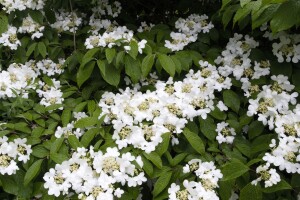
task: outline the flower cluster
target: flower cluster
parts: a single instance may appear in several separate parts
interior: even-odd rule
[[[256,179],[251,182],[254,185],[258,185],[256,184],[260,181],[264,181],[265,185],[265,187],[271,187],[272,185],[276,185],[277,183],[281,181],[281,179],[279,175],[276,171],[276,169],[270,168],[270,164],[268,163],[264,164],[266,165],[261,165],[256,169],[256,173],[260,174],[259,178]]]
[[[234,137],[236,134],[234,129],[229,127],[228,128],[228,123],[224,122],[222,122],[217,124],[217,128],[216,130],[218,134],[216,138],[219,144],[223,143],[232,144],[234,139]]]
[[[296,105],[296,98],[299,94],[297,92],[293,92],[294,86],[290,84],[287,77],[283,75],[274,76],[274,74],[271,78],[274,84],[267,85],[263,85],[262,88],[258,88],[259,93],[257,95],[255,99],[249,99],[249,104],[247,115],[249,116],[258,115],[258,120],[263,122],[264,126],[268,124],[270,129],[273,129],[277,116],[286,114],[289,110],[290,105]]]
[[[272,51],[275,56],[276,56],[279,63],[285,62],[289,62],[298,63],[300,59],[300,35],[298,34],[289,34],[283,31],[280,32],[275,34],[267,30],[269,27],[266,25],[260,28],[262,29],[260,30],[265,31],[264,37],[268,38],[271,41],[275,41],[272,45]]]
[[[21,43],[17,36],[17,28],[13,26],[9,26],[7,31],[3,33],[2,34],[0,38],[0,44],[4,44],[3,45],[8,47],[12,50],[16,50],[21,44]]]
[[[76,32],[78,28],[82,23],[82,18],[78,16],[77,16],[76,12],[69,12],[65,10],[62,9],[55,13],[56,20],[55,23],[51,24],[51,27],[57,30],[59,34],[60,33],[64,31],[75,32]]]
[[[251,59],[249,57],[252,49],[256,48],[259,44],[252,38],[247,35],[244,36],[240,34],[235,33],[233,38],[230,39],[226,46],[226,50],[222,51],[222,55],[218,57],[215,61],[216,64],[220,65],[219,70],[221,75],[226,77],[232,74],[236,79],[244,82],[248,82],[253,79],[258,79],[263,76],[270,74],[270,65],[269,61],[263,61],[251,63]]]
[[[152,27],[156,26],[155,25],[151,23],[149,25],[145,22],[141,22],[141,24],[139,28],[138,27],[137,31],[140,32],[150,31]]]
[[[25,163],[30,159],[30,155],[32,151],[31,146],[26,144],[27,140],[25,137],[24,139],[18,138],[14,139],[14,141],[10,142],[6,136],[4,136],[0,138],[0,172],[2,175],[6,174],[11,175],[16,173],[16,172],[19,168],[17,164],[18,161],[23,161],[21,162]]]
[[[36,72],[28,65],[14,63],[9,65],[7,69],[0,72],[0,99],[4,99],[8,98],[15,97],[20,94],[23,98],[28,98],[28,92],[29,90],[34,88],[35,87],[33,83],[34,83],[37,76]]]
[[[101,151],[95,152],[91,146],[90,149],[78,148],[76,152],[73,153],[71,158],[60,164],[56,164],[55,168],[51,168],[44,176],[45,183],[44,186],[48,191],[48,195],[54,195],[57,197],[61,194],[70,194],[73,192],[77,193],[79,199],[100,200],[112,200],[116,197],[120,198],[124,192],[121,186],[136,187],[146,181],[144,173],[141,169],[143,163],[140,156],[136,157],[129,153],[130,152],[121,154],[117,148],[107,148],[105,153]]]
[[[31,39],[38,38],[42,37],[43,35],[42,31],[43,32],[45,28],[45,26],[42,26],[38,23],[33,20],[29,14],[27,17],[23,19],[22,24],[18,29],[18,32],[21,33],[27,33],[31,34]]]
[[[202,33],[206,33],[215,26],[210,22],[207,22],[208,16],[204,15],[191,14],[187,19],[179,18],[175,23],[175,28],[180,32],[171,32],[170,36],[172,39],[172,41],[166,40],[165,42],[165,46],[173,51],[176,51],[183,50],[184,47],[190,43],[196,41],[199,33],[204,32]]]
[[[120,2],[116,1],[113,1],[113,2],[111,5],[108,0],[103,0],[101,1],[97,1],[98,5],[97,5],[93,8],[92,9],[93,13],[99,16],[99,17],[104,16],[109,16],[114,18],[118,17],[118,16],[121,12],[122,8]]]
[[[9,0],[1,0],[0,3],[3,7],[2,9],[8,13],[13,12],[17,10],[22,11],[28,8],[34,10],[39,10],[43,9],[45,4],[45,0]]]
[[[79,128],[75,128],[75,123],[80,119],[88,117],[88,115],[84,112],[75,112],[73,113],[75,120],[69,123],[64,127],[58,126],[55,132],[55,137],[59,138],[63,136],[63,137],[67,138],[70,135],[74,135],[78,138],[82,136],[84,134],[85,130],[89,128],[90,127],[86,127],[83,129]]]
[[[113,137],[120,149],[130,145],[148,152],[154,151],[156,146],[162,141],[161,134],[168,132],[174,133],[172,136],[172,143],[176,144],[180,143],[174,135],[182,132],[187,122],[197,116],[201,116],[205,120],[208,113],[214,109],[214,101],[215,96],[213,92],[231,88],[231,79],[220,76],[215,66],[210,65],[206,62],[201,61],[202,69],[196,72],[192,70],[188,73],[183,81],[174,81],[171,77],[167,82],[161,81],[156,81],[155,86],[156,90],[152,91],[148,91],[144,94],[138,91],[138,87],[131,89],[121,90],[120,94],[105,93],[99,104],[102,110],[102,116],[106,114],[105,123],[112,123],[115,131]]]
[[[219,199],[214,189],[218,188],[218,182],[223,176],[220,170],[216,168],[213,162],[203,162],[199,159],[194,159],[189,161],[187,165],[183,168],[183,172],[186,173],[192,172],[196,175],[199,180],[198,182],[185,180],[183,181],[183,185],[184,189],[181,190],[179,185],[172,183],[170,188],[168,190],[169,196],[169,200],[179,200],[192,199],[215,200]]]

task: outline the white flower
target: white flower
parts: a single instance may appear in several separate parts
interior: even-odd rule
[[[17,37],[17,28],[12,26],[9,26],[7,31],[3,33],[2,34],[0,38],[0,44],[4,44],[2,45],[7,46],[12,50],[16,50],[21,44],[21,43]]]
[[[216,130],[218,134],[216,138],[219,144],[224,143],[232,144],[234,139],[234,137],[236,134],[234,129],[227,126],[229,125],[229,124],[225,122],[222,122],[217,124],[217,128]]]

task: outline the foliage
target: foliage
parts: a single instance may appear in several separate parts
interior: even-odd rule
[[[0,199],[9,199],[178,199],[212,199],[276,199],[298,199],[300,190],[300,147],[299,142],[300,130],[299,81],[300,39],[297,29],[300,22],[300,3],[296,0],[233,0],[213,1],[174,0],[154,1],[136,0],[131,1],[85,0],[40,0],[36,1],[2,0],[0,18]]]

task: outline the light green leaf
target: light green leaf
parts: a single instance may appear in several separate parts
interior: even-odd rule
[[[162,67],[169,75],[173,77],[175,74],[175,70],[176,68],[174,63],[172,59],[168,56],[164,54],[159,54],[158,57],[158,59]]]
[[[120,71],[116,69],[113,65],[109,65],[106,61],[99,60],[98,59],[97,64],[100,70],[102,76],[105,81],[111,85],[117,87],[120,81]]]
[[[162,135],[162,137],[163,141],[159,144],[158,145],[156,148],[155,153],[156,151],[158,155],[161,156],[168,150],[170,139],[171,135],[170,133],[166,133]]]
[[[155,152],[148,153],[150,154],[144,152],[143,155],[149,160],[156,166],[160,169],[162,168],[162,161],[160,156]]]
[[[113,48],[106,48],[105,51],[106,58],[109,64],[112,62],[116,54],[116,50]]]
[[[137,83],[141,77],[142,72],[141,71],[141,64],[138,59],[136,60],[135,60],[131,57],[127,55],[125,57],[125,70],[126,74],[130,77],[133,82],[133,83]]]
[[[47,55],[47,50],[45,44],[43,42],[39,42],[38,44],[38,48],[39,52],[43,57],[44,59]]]
[[[0,30],[0,35],[8,30],[8,20],[7,15],[6,15],[2,13],[0,15],[0,25],[1,23]]]
[[[300,7],[300,2],[297,0],[289,0],[281,5],[278,9],[276,13],[274,14],[273,18],[270,23],[270,24],[272,31],[277,32],[289,29],[295,25],[300,23],[300,11],[299,13]]]
[[[183,133],[186,138],[193,148],[199,153],[203,155],[205,154],[205,146],[202,140],[198,135],[197,133],[192,132],[187,128],[186,127],[183,131]]]
[[[168,185],[171,179],[172,175],[172,171],[168,171],[168,172],[162,174],[158,179],[154,185],[154,188],[152,192],[154,197],[155,196],[156,196],[162,192]]]
[[[255,186],[250,183],[249,183],[240,191],[240,195],[239,200],[249,200],[249,197],[251,197],[251,200],[262,200],[262,193],[260,185],[258,184]]]
[[[238,113],[240,106],[240,99],[239,95],[238,95],[234,92],[231,90],[225,90],[223,93],[224,104],[230,108],[237,113]]]
[[[24,184],[25,186],[32,180],[36,177],[39,172],[41,168],[41,164],[43,163],[43,159],[42,159],[35,161],[29,168],[26,173],[24,179]]]
[[[83,83],[87,81],[91,75],[93,71],[95,65],[95,61],[94,61],[91,59],[90,58],[88,62],[84,62],[80,65],[77,75],[77,83],[79,87],[81,87]]]
[[[237,178],[238,177],[239,177],[245,173],[249,170],[249,168],[248,166],[244,164],[240,161],[236,159],[232,159],[232,160],[223,166],[221,172],[222,170],[223,176],[222,181],[225,181]]]
[[[128,52],[130,56],[134,59],[136,59],[136,58],[138,54],[138,44],[135,40],[131,40],[130,45],[131,48],[129,52]]]
[[[81,141],[80,141],[83,146],[86,147],[87,147],[94,138],[95,137],[98,132],[99,134],[99,129],[97,128],[92,128],[85,132],[81,138]]]
[[[61,117],[62,124],[65,128],[70,121],[71,117],[71,109],[64,109],[61,116]]]
[[[68,141],[70,145],[73,149],[77,150],[78,147],[82,147],[83,145],[79,142],[78,138],[74,135],[69,135],[68,137]]]
[[[81,119],[80,119],[75,123],[74,127],[77,128],[86,128],[94,125],[97,124],[98,120],[99,121],[97,117],[86,117]]]
[[[270,187],[263,188],[262,191],[265,193],[272,193],[282,190],[291,190],[293,189],[290,184],[285,181],[286,180],[281,179],[281,181],[275,185],[274,185]]]
[[[142,66],[141,70],[144,77],[148,77],[147,76],[150,72],[154,63],[155,55],[151,54],[148,55],[144,58],[142,62]]]

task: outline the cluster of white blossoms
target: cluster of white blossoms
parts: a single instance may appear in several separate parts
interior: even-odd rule
[[[117,148],[107,148],[106,152],[99,151],[95,152],[92,146],[90,149],[78,148],[76,152],[73,153],[71,158],[65,161],[60,164],[56,164],[55,168],[51,168],[44,176],[45,183],[44,186],[48,191],[48,195],[54,195],[57,197],[61,194],[77,194],[79,199],[94,200],[112,200],[116,198],[120,198],[125,191],[121,188],[126,185],[129,187],[135,187],[140,185],[147,180],[145,177],[144,173],[141,169],[143,163],[140,156],[135,157],[129,152],[121,154]]]
[[[26,138],[22,139],[21,138],[17,138],[12,141],[8,141],[8,137],[4,136],[0,138],[0,172],[2,175],[6,174],[11,175],[16,173],[16,172],[19,168],[17,164],[17,162],[21,162],[25,163],[30,159],[30,155],[32,151],[31,146],[26,144],[27,140]]]
[[[13,26],[9,26],[7,31],[1,34],[0,40],[0,44],[4,44],[3,45],[8,47],[12,50],[16,50],[21,44],[21,43],[17,36],[17,28]]]
[[[84,112],[73,112],[73,117],[76,119],[69,123],[64,127],[58,126],[56,130],[54,135],[58,138],[63,137],[68,138],[68,136],[73,135],[74,135],[78,138],[80,138],[85,132],[85,131],[89,129],[89,127],[82,128],[75,128],[75,123],[80,119],[88,117],[88,115]]]
[[[205,33],[210,32],[208,31],[214,27],[214,26],[211,22],[207,23],[208,17],[207,15],[203,15],[191,14],[191,15],[186,18],[187,19],[179,18],[175,23],[175,28],[180,32],[171,32],[170,36],[172,39],[172,41],[166,40],[165,42],[165,46],[173,51],[177,51],[182,50],[187,45],[192,42],[194,42],[197,40],[198,34],[202,32]]]
[[[197,176],[198,180],[197,182],[193,181],[184,180],[182,190],[178,184],[172,183],[168,190],[169,196],[169,200],[184,200],[188,199],[191,200],[197,199],[210,200],[218,200],[219,198],[214,190],[219,187],[218,182],[223,176],[220,170],[216,168],[213,162],[203,162],[199,159],[194,159],[189,161],[187,165],[183,167],[183,172],[186,173],[192,172]]]
[[[113,124],[114,132],[113,137],[120,149],[132,144],[135,148],[139,148],[149,153],[155,150],[155,147],[162,141],[161,134],[168,132],[173,133],[172,138],[172,144],[178,144],[179,142],[176,135],[181,133],[189,120],[193,120],[194,117],[201,116],[204,120],[214,107],[215,92],[231,88],[231,79],[227,77],[222,77],[218,72],[216,67],[200,60],[202,69],[196,72],[191,70],[182,81],[175,81],[171,78],[167,81],[156,81],[155,86],[156,90],[143,93],[139,91],[137,86],[133,89],[120,90],[120,93],[116,94],[109,92],[104,93],[99,103],[102,110],[101,117],[106,114],[104,122]]]
[[[269,28],[266,24],[261,27],[261,31],[265,31],[264,36],[264,37],[269,39],[271,41],[275,41],[272,45],[272,51],[275,56],[276,56],[279,63],[285,62],[289,62],[298,63],[300,59],[300,35],[298,34],[288,34],[287,32],[283,31],[279,32],[275,34],[269,31],[268,28]]]
[[[297,103],[296,98],[299,94],[297,92],[293,92],[294,86],[290,84],[287,77],[283,75],[277,75],[279,76],[272,75],[271,79],[273,83],[269,85],[264,85],[260,88],[259,86],[257,89],[258,93],[255,99],[249,99],[249,105],[247,113],[248,117],[249,116],[257,115],[259,121],[261,121],[264,125],[268,124],[270,129],[274,129],[274,124],[278,116],[288,114],[290,105],[294,105]]]
[[[39,10],[43,9],[46,1],[44,0],[1,0],[0,3],[3,7],[1,8],[7,13],[13,12],[17,10],[22,11],[28,8],[34,10]]]
[[[216,130],[218,134],[216,138],[219,144],[223,143],[232,144],[234,139],[234,137],[236,134],[235,130],[227,125],[229,125],[229,124],[225,122],[222,122],[217,124],[217,128]]]
[[[259,177],[251,182],[253,185],[257,185],[258,182],[263,181],[264,181],[265,187],[270,187],[274,185],[275,185],[281,181],[280,175],[277,173],[276,169],[272,168],[270,168],[270,164],[268,163],[264,164],[266,165],[261,165],[257,167],[256,172],[256,173],[260,175]]]
[[[97,1],[97,5],[93,8],[92,9],[93,13],[99,16],[99,17],[104,16],[110,16],[110,17],[114,18],[118,17],[121,12],[122,8],[120,2],[116,1],[112,1],[114,2],[110,4],[111,3],[107,0],[100,0],[102,1]]]
[[[226,77],[232,74],[237,80],[241,80],[243,82],[247,82],[247,83],[251,80],[255,79],[259,79],[260,77],[268,75],[270,72],[270,64],[268,60],[264,61],[256,62],[252,63],[251,59],[249,57],[252,49],[258,47],[259,43],[252,38],[247,35],[244,36],[240,34],[235,33],[233,38],[230,38],[229,42],[227,43],[226,48],[221,54],[215,61],[216,65],[217,64],[221,66],[217,69],[220,71],[220,74]]]
[[[27,16],[27,17],[23,19],[22,24],[18,29],[18,32],[21,33],[27,33],[31,34],[31,39],[33,40],[35,38],[39,38],[43,36],[43,32],[45,28],[45,26],[40,25],[40,24],[32,19],[30,15]]]
[[[155,25],[151,23],[149,23],[149,25],[145,22],[141,22],[141,24],[139,28],[138,27],[137,31],[140,32],[150,31]]]
[[[63,59],[60,59],[58,65],[49,59],[45,59],[37,62],[33,60],[28,61],[24,64],[14,63],[10,64],[7,70],[0,71],[0,99],[3,99],[20,96],[23,98],[28,98],[29,92],[31,90],[35,90],[41,99],[40,104],[47,106],[55,104],[62,104],[63,100],[62,96],[63,94],[60,89],[60,81],[55,79],[56,78],[49,79],[48,84],[38,79],[41,75],[45,75],[49,76],[63,73],[62,65],[64,61]]]
[[[0,99],[4,99],[18,96],[19,95],[24,98],[28,98],[28,91],[31,89],[35,88],[34,83],[38,75],[37,76],[36,72],[28,65],[13,63],[5,70],[0,71]]]
[[[58,31],[58,33],[60,33],[64,31],[75,32],[77,31],[79,26],[81,25],[83,20],[82,19],[81,17],[77,16],[76,12],[69,12],[63,9],[61,9],[57,11],[59,12],[55,12],[56,22],[50,25],[50,26]]]

